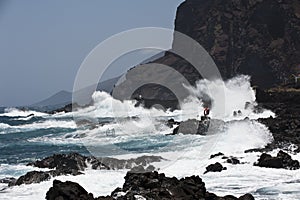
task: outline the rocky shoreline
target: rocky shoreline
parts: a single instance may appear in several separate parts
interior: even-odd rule
[[[7,183],[10,187],[25,184],[39,183],[43,181],[48,181],[54,177],[64,175],[71,175],[76,176],[84,173],[85,169],[90,168],[94,170],[113,170],[124,169],[128,170],[123,187],[114,189],[110,196],[101,196],[96,198],[77,183],[68,181],[64,182],[54,180],[53,185],[47,193],[46,198],[50,200],[59,199],[117,199],[121,200],[126,199],[225,199],[255,199],[251,194],[246,194],[240,197],[229,196],[220,197],[206,190],[205,184],[199,176],[191,176],[180,179],[167,177],[152,165],[152,163],[164,161],[164,158],[157,156],[143,156],[132,159],[98,158],[91,156],[86,156],[75,153],[69,154],[56,154],[28,164],[28,165],[47,170],[29,172],[17,179],[9,178],[1,179],[0,183]],[[257,161],[253,165],[255,166],[269,168],[280,168],[288,170],[298,170],[300,167],[299,161],[292,159],[289,153],[295,153],[300,152],[300,122],[299,118],[300,110],[298,103],[300,99],[300,91],[290,91],[286,90],[282,91],[263,91],[256,88],[257,101],[261,107],[269,109],[276,113],[276,118],[259,119],[259,121],[267,126],[273,135],[274,141],[262,149],[251,149],[244,152],[247,153],[255,151],[261,153]],[[245,164],[240,162],[238,158],[225,155],[221,152],[210,156],[211,159],[218,157],[225,163],[236,164]],[[217,173],[227,169],[219,161],[206,167],[206,173]],[[268,152],[278,148],[281,149],[276,156],[271,156]],[[172,120],[168,122],[168,126],[178,125],[178,123]]]
[[[300,90],[298,89],[291,88],[289,89],[263,91],[258,89],[257,88],[256,93],[257,100],[262,107],[271,110],[276,114],[275,118],[271,118],[259,119],[259,121],[267,126],[271,132],[275,140],[270,144],[263,150],[271,150],[277,148],[283,149],[289,151],[300,152],[300,103]]]

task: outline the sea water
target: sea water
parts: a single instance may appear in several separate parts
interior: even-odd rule
[[[256,199],[300,199],[300,176],[299,170],[270,169],[253,166],[260,154],[256,153],[243,153],[246,149],[261,148],[274,139],[266,126],[258,122],[258,118],[276,116],[271,111],[265,110],[259,113],[254,112],[252,108],[245,108],[245,102],[255,103],[255,93],[250,84],[249,77],[245,76],[240,76],[225,82],[224,88],[220,92],[221,81],[210,82],[206,80],[199,81],[196,88],[189,88],[191,95],[181,106],[181,110],[165,111],[154,109],[145,109],[141,107],[135,107],[135,102],[131,101],[121,102],[112,98],[109,94],[102,92],[95,92],[93,96],[94,104],[86,108],[69,113],[48,114],[29,110],[24,111],[14,108],[6,108],[0,115],[0,178],[11,177],[17,178],[29,171],[36,170],[47,170],[26,166],[27,163],[58,153],[78,152],[84,155],[107,156],[124,159],[137,157],[143,155],[160,155],[166,160],[152,164],[162,173],[180,178],[193,175],[199,175],[205,183],[207,190],[218,195],[225,195],[232,194],[238,196],[248,192],[254,195]],[[55,178],[64,181],[68,180],[77,182],[96,196],[103,195],[108,195],[117,187],[122,187],[127,170],[93,170],[89,168],[80,176],[60,176],[38,184],[34,184],[9,187],[5,184],[0,184],[0,199],[43,199]],[[167,119],[184,120],[191,118],[197,118],[202,112],[202,103],[200,99],[203,93],[209,95],[213,101],[210,115],[212,119],[219,120],[225,123],[215,128],[210,129],[207,135],[167,135],[174,130],[165,124]],[[209,159],[210,155],[221,152],[228,156],[236,157],[244,164],[232,165],[227,163],[219,157]],[[227,170],[217,173],[210,173],[204,174],[206,166],[219,161]],[[91,119],[92,125],[78,123],[83,119]],[[241,110],[242,114],[234,117],[232,114],[234,110]],[[222,113],[218,109],[218,104],[225,104]],[[300,160],[299,154],[292,154],[292,158]],[[270,153],[274,155],[280,150],[276,149]],[[222,98],[225,93],[226,99]]]

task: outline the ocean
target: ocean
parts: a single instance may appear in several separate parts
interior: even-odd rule
[[[259,152],[243,153],[246,149],[261,148],[274,139],[266,126],[258,122],[257,118],[275,117],[274,113],[268,110],[255,113],[252,107],[245,107],[246,102],[255,105],[255,92],[251,87],[248,76],[240,76],[226,82],[224,91],[226,100],[220,98],[220,94],[217,90],[218,82],[200,81],[196,88],[191,88],[191,97],[181,105],[181,110],[168,111],[135,107],[135,102],[131,101],[120,102],[104,92],[95,92],[93,96],[94,104],[86,108],[68,113],[49,114],[31,110],[22,110],[15,108],[5,108],[0,114],[0,178],[11,177],[17,178],[29,171],[40,170],[31,166],[26,166],[27,163],[58,153],[77,152],[84,155],[107,156],[118,158],[132,158],[144,155],[158,155],[164,157],[164,161],[152,164],[168,176],[181,178],[186,176],[199,175],[205,183],[207,190],[221,196],[231,194],[238,196],[247,193],[253,194],[256,199],[300,199],[300,175],[299,170],[272,169],[253,166],[260,154]],[[34,184],[9,187],[5,184],[0,184],[0,199],[44,199],[47,191],[52,185],[52,179],[76,181],[95,196],[110,194],[115,188],[122,186],[127,170],[98,170],[86,169],[82,175],[76,176],[60,176],[38,184]],[[178,121],[195,118],[202,114],[202,103],[196,96],[201,95],[206,88],[214,88],[208,95],[214,100],[211,110],[212,123],[207,135],[167,135],[174,130],[166,125],[166,121],[172,118]],[[209,160],[210,155],[221,152],[228,156],[234,156],[244,164],[234,165],[225,162],[217,157]],[[219,173],[210,173],[204,174],[206,166],[219,161],[228,169]],[[221,113],[214,104],[222,102],[225,107]],[[300,154],[292,154],[292,158],[300,161]],[[242,113],[238,116],[231,115],[237,109]],[[275,155],[280,149],[276,149],[269,153]]]

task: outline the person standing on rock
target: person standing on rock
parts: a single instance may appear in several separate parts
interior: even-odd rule
[[[205,107],[204,110],[204,117],[207,117],[209,115],[210,111],[211,110],[207,107]]]

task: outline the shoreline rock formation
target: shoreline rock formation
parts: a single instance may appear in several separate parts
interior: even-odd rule
[[[192,200],[196,199],[213,200],[254,200],[254,197],[250,194],[246,194],[238,198],[231,195],[220,197],[207,191],[205,187],[205,184],[199,176],[192,176],[183,178],[179,180],[174,177],[167,177],[162,173],[160,173],[156,172],[136,173],[128,172],[125,177],[125,182],[122,188],[117,188],[112,192],[110,196],[102,196],[95,198],[92,194],[88,192],[78,184],[70,181],[64,182],[56,180],[53,181],[53,186],[48,191],[46,195],[46,200],[65,199],[100,200],[111,200],[115,199],[119,200],[132,199],[150,199],[161,200],[165,199]]]

